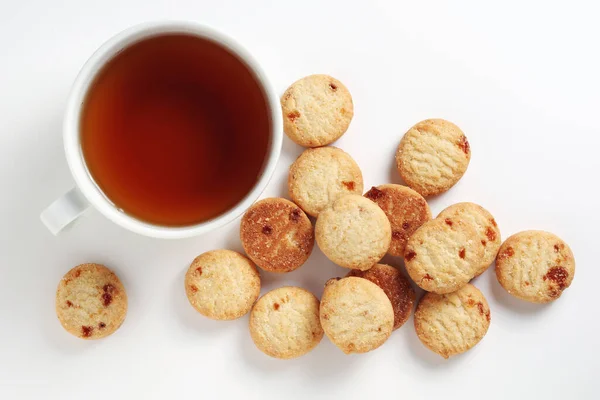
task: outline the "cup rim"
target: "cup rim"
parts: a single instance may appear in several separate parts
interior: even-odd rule
[[[219,228],[233,221],[249,208],[254,201],[260,197],[273,175],[281,152],[283,133],[283,125],[278,96],[261,66],[251,54],[240,44],[230,37],[208,26],[190,22],[178,21],[154,21],[136,25],[122,31],[108,40],[98,48],[86,62],[75,79],[68,101],[63,126],[64,147],[68,165],[77,185],[90,204],[111,221],[133,232],[150,237],[171,239],[193,237]],[[270,144],[261,174],[253,188],[231,209],[211,219],[194,225],[177,227],[156,225],[138,219],[119,210],[98,187],[88,170],[82,153],[79,130],[80,117],[86,94],[95,77],[105,64],[123,49],[141,40],[170,33],[190,34],[213,41],[235,55],[248,67],[263,90],[271,118],[271,133]]]

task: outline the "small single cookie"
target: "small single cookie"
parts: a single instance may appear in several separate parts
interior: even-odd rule
[[[445,358],[465,352],[475,346],[485,335],[489,327],[491,318],[488,304],[482,293],[470,283],[455,292],[443,295],[432,293],[426,293],[419,303],[414,318],[414,322],[417,335],[423,344],[431,350]]]
[[[305,150],[290,167],[288,182],[289,196],[296,203],[308,214],[315,217],[332,202],[346,194],[361,194],[363,190],[363,180],[360,168],[350,155],[342,150],[335,147],[322,147]]]
[[[324,334],[319,317],[319,300],[311,293],[304,289],[296,287],[283,287],[271,291],[260,298],[253,308],[250,317],[250,331],[252,339],[259,350],[272,357],[284,359],[296,358],[309,352],[318,345]]]
[[[390,222],[392,230],[392,240],[388,253],[394,256],[403,256],[405,247],[409,237],[424,223],[431,219],[431,211],[425,199],[417,192],[405,186],[393,184],[385,184],[377,187],[373,187],[364,195],[379,205],[387,216]]]
[[[452,218],[458,218],[472,225],[476,230],[480,240],[484,248],[484,253],[482,263],[475,275],[480,276],[490,266],[496,257],[501,244],[501,238],[500,231],[494,218],[486,209],[476,204],[467,202],[452,205],[443,210],[438,216],[439,219]]]
[[[564,290],[569,287],[573,279],[575,271],[575,261],[572,251],[566,243],[554,234],[548,232],[531,230],[518,233],[508,238],[501,246],[496,261],[496,276],[501,286],[512,295],[523,300],[536,303],[547,303],[559,298]]]
[[[459,218],[453,217],[442,219],[435,219],[425,223],[410,237],[405,250],[404,258],[407,271],[415,283],[426,291],[442,294],[456,291],[472,279],[482,264],[484,248],[474,227]]]
[[[382,345],[390,336],[394,325],[394,312],[391,302],[383,290],[377,285],[366,279],[355,277],[348,277],[341,279],[337,278],[331,279],[326,283],[321,302],[320,313],[320,318],[323,329],[330,340],[346,354],[355,353],[364,353],[375,349]]]
[[[108,336],[116,331],[122,324],[126,317],[128,301],[125,289],[117,275],[106,267],[99,264],[89,263],[79,265],[67,272],[59,283],[56,295],[56,312],[59,320],[66,331],[80,338],[87,339],[98,339]]]
[[[448,190],[457,183],[467,170],[471,155],[470,147],[466,137],[459,127],[452,123],[441,119],[428,119],[418,123],[405,134],[398,147],[396,155],[397,168],[402,178],[410,187],[424,196],[429,196],[439,194]]]
[[[328,75],[310,75],[295,82],[286,90],[281,99],[284,125],[284,130],[290,139],[301,146],[310,147],[317,147],[327,145],[335,141],[345,133],[353,117],[353,104],[351,95],[347,88],[338,80]]]
[[[415,299],[415,292],[410,283],[402,274],[399,270],[391,266],[383,264],[376,264],[367,271],[353,270],[346,276],[353,276],[366,279],[374,283],[382,289],[386,294],[391,302],[394,312],[394,324],[393,329],[395,330],[402,326],[410,317],[413,307]]]
[[[259,274],[255,266],[249,259],[238,253],[230,250],[222,249],[206,252],[195,258],[191,264],[185,276],[185,286],[186,294],[191,305],[201,314],[214,320],[233,320],[241,317],[249,312],[259,295],[261,284]]]
[[[268,198],[259,201],[250,207],[242,218],[240,229],[240,237],[245,251],[251,260],[264,270],[272,272],[289,272],[299,267],[307,260],[311,253],[314,245],[314,234],[312,224],[308,217],[297,205],[290,201],[282,198]]]
[[[330,260],[339,265],[346,268],[364,270],[368,269],[380,260],[388,250],[391,240],[391,229],[389,221],[384,212],[373,202],[359,195],[345,195],[334,202],[327,208],[320,213],[315,226],[315,234],[317,242],[321,250]]]

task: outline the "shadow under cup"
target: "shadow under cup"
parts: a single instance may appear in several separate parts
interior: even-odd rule
[[[183,34],[162,34],[142,39],[120,51],[98,72],[86,94],[79,123],[79,131],[83,156],[90,175],[105,196],[119,209],[130,216],[153,225],[172,227],[190,226],[216,218],[240,203],[256,185],[262,174],[269,154],[272,138],[272,117],[266,93],[253,72],[241,59],[218,43],[198,36]]]

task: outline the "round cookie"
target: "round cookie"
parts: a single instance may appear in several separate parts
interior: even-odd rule
[[[290,198],[308,214],[315,217],[332,202],[346,194],[361,194],[363,190],[363,180],[360,168],[350,155],[337,147],[321,147],[305,150],[290,167],[288,182],[288,187]]]
[[[290,139],[301,146],[310,147],[318,147],[327,145],[335,141],[345,133],[353,117],[353,104],[351,95],[347,88],[338,80],[328,75],[317,74],[308,76],[295,82],[286,90],[281,99],[284,125],[284,131]]]
[[[403,256],[405,247],[409,237],[425,222],[431,220],[431,211],[425,199],[418,193],[408,187],[394,184],[387,184],[376,187],[372,187],[364,196],[368,198],[380,206],[387,216],[390,222],[392,231],[392,238],[390,247],[388,253],[394,256]]]
[[[380,260],[388,250],[391,240],[391,229],[389,221],[384,212],[373,202],[359,195],[346,195],[336,200],[327,208],[320,213],[315,226],[315,236],[318,244],[323,253],[333,262],[343,267],[362,270],[368,269]]]
[[[311,293],[304,289],[296,287],[283,287],[271,291],[261,297],[252,309],[249,326],[252,339],[259,350],[272,357],[284,359],[296,358],[307,353],[317,346],[323,337],[323,331],[319,317],[319,300]]]
[[[426,291],[434,292],[440,294],[454,292],[471,280],[479,269],[482,263],[484,248],[479,239],[474,227],[459,218],[451,217],[443,219],[435,219],[425,223],[410,237],[405,250],[404,258],[407,271],[415,283]]]
[[[347,277],[342,279],[337,278],[331,279],[326,283],[321,302],[320,313],[321,324],[325,333],[332,342],[346,354],[355,353],[364,353],[375,349],[382,345],[390,336],[393,328],[394,320],[394,312],[391,302],[385,293],[380,287],[368,280],[356,277]]]
[[[470,224],[476,229],[479,238],[484,248],[483,262],[474,276],[480,276],[490,266],[496,257],[501,244],[501,238],[500,231],[494,218],[486,209],[476,204],[468,202],[463,202],[452,205],[443,210],[438,216],[439,219],[452,218],[456,217]]]
[[[439,194],[448,190],[459,181],[466,171],[471,157],[470,147],[466,137],[459,127],[452,123],[441,119],[428,119],[418,123],[407,131],[397,148],[396,161],[398,170],[405,183],[423,196],[429,196]]]
[[[524,231],[511,236],[501,245],[496,261],[496,276],[502,287],[515,297],[534,303],[547,303],[559,298],[564,290],[569,287],[573,279],[575,271],[575,261],[572,251],[566,243],[554,234],[548,232],[531,230],[533,231]]]
[[[445,358],[465,352],[475,346],[485,335],[489,327],[491,318],[488,304],[482,293],[471,284],[467,284],[455,292],[447,294],[426,293],[420,301],[415,312],[414,321],[416,332],[422,343],[431,350]]]
[[[241,317],[249,312],[259,295],[261,284],[259,274],[255,266],[249,259],[234,251],[222,249],[206,252],[195,258],[191,264],[185,276],[185,286],[186,294],[191,305],[200,313],[209,318],[217,320],[233,320]]]
[[[307,260],[311,253],[314,245],[314,234],[312,224],[308,217],[297,205],[290,201],[282,198],[269,198],[258,201],[248,209],[242,219],[240,229],[240,235],[243,247],[249,258],[261,268],[271,272],[289,272],[299,267]]]
[[[366,279],[374,283],[382,289],[388,297],[392,305],[394,312],[394,320],[393,331],[402,326],[410,317],[413,307],[415,299],[415,292],[410,283],[402,274],[399,270],[391,266],[383,264],[376,264],[367,271],[353,270],[346,276],[352,276]]]
[[[67,272],[59,283],[56,295],[56,310],[57,316],[64,329],[76,336],[83,339],[98,339],[108,336],[116,331],[122,324],[126,317],[128,302],[126,291],[116,274],[106,267],[99,264],[89,263],[79,265]]]

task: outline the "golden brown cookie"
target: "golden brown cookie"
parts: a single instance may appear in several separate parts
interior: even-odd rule
[[[465,352],[475,346],[485,335],[489,327],[491,318],[488,304],[482,293],[471,284],[467,284],[457,291],[452,293],[442,295],[433,293],[426,293],[419,303],[416,310],[414,320],[416,332],[422,343],[431,350],[445,358]]]
[[[464,202],[452,205],[443,210],[437,218],[444,219],[448,217],[461,219],[466,222],[471,224],[476,230],[480,240],[484,248],[484,253],[482,263],[475,276],[482,274],[492,263],[496,257],[501,244],[501,238],[500,231],[494,218],[486,209],[474,203]]]
[[[425,223],[410,237],[405,250],[404,258],[407,271],[412,279],[424,290],[441,294],[454,292],[471,280],[479,269],[482,263],[484,248],[474,227],[459,218],[453,217],[442,219],[435,219]]]
[[[518,233],[508,238],[501,246],[496,261],[496,276],[501,286],[512,295],[523,300],[536,303],[547,303],[559,298],[564,290],[569,287],[574,277],[575,269],[575,261],[572,251],[566,243],[554,234],[548,232],[531,230]]]
[[[319,300],[311,293],[304,289],[296,287],[283,287],[271,291],[260,298],[253,308],[250,317],[250,331],[252,339],[259,350],[272,357],[284,359],[296,358],[307,353],[317,346],[323,337],[323,331],[319,317]]]
[[[264,270],[272,272],[289,272],[301,266],[311,254],[314,243],[314,234],[312,224],[308,217],[297,205],[290,201],[282,198],[268,198],[259,201],[250,207],[242,218],[240,229],[240,235],[243,247],[249,258]]]
[[[389,221],[384,212],[373,202],[359,195],[345,195],[334,202],[327,208],[320,213],[315,226],[315,236],[318,244],[323,253],[333,262],[343,267],[362,270],[368,269],[380,260],[388,250],[391,240],[391,229]]]
[[[103,265],[89,263],[79,265],[67,272],[58,285],[56,296],[56,312],[59,320],[66,331],[80,338],[87,339],[98,339],[108,336],[116,331],[122,324],[126,317],[128,302],[127,295],[124,287],[116,274]]]
[[[409,237],[425,222],[431,219],[431,211],[425,199],[417,192],[405,186],[393,184],[385,184],[377,187],[373,187],[364,195],[380,206],[387,216],[390,222],[392,231],[392,240],[388,253],[394,256],[403,256],[405,247]]]
[[[349,272],[347,276],[353,276],[366,279],[374,283],[382,289],[388,297],[392,305],[394,312],[394,324],[393,329],[395,330],[402,326],[410,317],[413,307],[415,299],[415,292],[410,283],[402,274],[399,270],[391,266],[383,264],[376,264],[367,271],[353,270]]]
[[[249,259],[238,253],[230,250],[223,249],[206,252],[195,258],[191,264],[185,276],[185,291],[191,305],[201,314],[214,320],[233,320],[241,317],[249,312],[260,293],[261,283],[259,274],[255,266]]]
[[[325,333],[332,342],[345,353],[364,353],[375,349],[382,345],[390,336],[393,328],[394,320],[394,313],[391,302],[383,290],[377,285],[366,279],[355,277],[347,277],[342,279],[336,278],[329,280],[326,284],[321,302],[320,314],[321,324]]]
[[[418,123],[407,132],[402,139],[397,150],[396,157],[397,168],[402,178],[407,185],[424,196],[430,196],[445,192],[457,183],[467,170],[471,155],[470,145],[464,133],[453,123],[440,119],[428,119]]]
[[[310,147],[316,147],[328,145],[340,138],[347,130],[353,117],[353,104],[351,95],[347,88],[338,80],[330,76],[322,75],[310,75],[295,82],[286,90],[281,99],[284,125],[284,131],[290,139],[301,146]]]
[[[292,200],[302,208],[308,214],[315,217],[332,202],[346,194],[361,194],[363,190],[363,180],[361,171],[359,167],[349,154],[340,149],[331,146],[305,150],[290,167],[288,182],[289,194]]]

